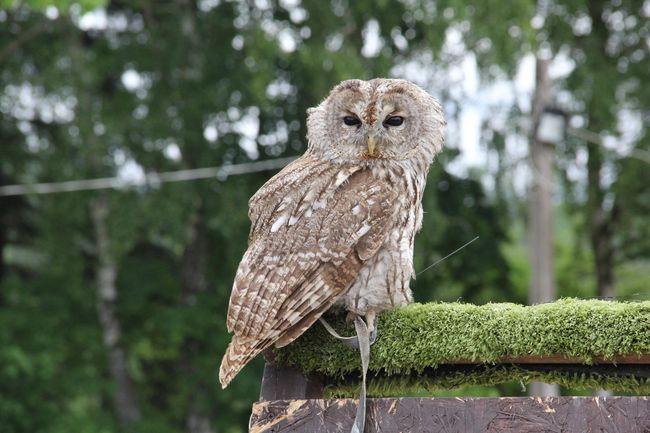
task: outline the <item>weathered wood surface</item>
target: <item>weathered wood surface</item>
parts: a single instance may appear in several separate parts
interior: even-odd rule
[[[650,397],[504,397],[500,398],[393,398],[369,399],[365,433],[383,432],[472,433],[498,432],[502,433],[585,432],[633,432],[650,433]],[[250,433],[280,433],[284,432],[301,433],[349,433],[354,418],[357,401],[350,399],[335,399],[329,400],[315,399],[311,400],[285,400],[263,401],[254,404],[250,424]]]

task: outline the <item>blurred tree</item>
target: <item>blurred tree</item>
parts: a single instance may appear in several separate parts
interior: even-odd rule
[[[16,153],[3,168],[13,183],[120,175],[137,176],[142,167],[157,171],[244,162],[254,158],[300,153],[304,148],[304,115],[338,80],[388,75],[395,62],[442,50],[445,31],[455,25],[465,36],[479,38],[492,30],[481,22],[488,10],[468,11],[459,3],[444,4],[444,14],[423,5],[306,2],[302,5],[270,2],[178,2],[110,2],[105,9],[84,13],[89,4],[33,3],[44,15],[21,6],[2,12],[2,44],[4,101],[3,110],[9,120],[2,134],[16,144]],[[28,245],[45,257],[36,277],[12,274],[0,283],[11,302],[5,307],[32,317],[22,325],[11,315],[2,354],[19,353],[31,363],[42,351],[52,373],[44,377],[22,369],[0,379],[3,385],[14,380],[38,382],[31,390],[15,387],[0,411],[2,419],[15,431],[68,430],[71,425],[82,425],[87,431],[114,430],[211,432],[244,426],[259,382],[259,362],[225,392],[215,392],[216,367],[227,340],[224,319],[232,276],[246,244],[246,200],[272,173],[258,173],[243,177],[164,186],[148,185],[131,192],[84,193],[33,198],[26,209],[37,214],[33,222],[37,238]],[[495,298],[480,291],[488,285],[505,300],[509,283],[500,270],[507,266],[498,249],[505,235],[478,182],[449,176],[438,165],[431,174],[427,206],[430,211],[418,248],[418,264],[446,253],[479,232],[490,261],[474,250],[475,261],[453,259],[422,276],[416,289],[422,299],[459,296],[480,301]],[[58,395],[51,411],[33,419],[23,416],[46,398],[48,390]],[[32,334],[44,344],[26,352],[30,342],[18,338],[20,332]],[[478,29],[471,33],[464,22],[476,16]],[[32,330],[44,328],[64,342]],[[64,368],[77,374],[58,374]],[[499,52],[500,59],[514,58]],[[19,360],[5,363],[9,369]]]
[[[639,128],[634,122],[642,124],[650,114],[650,93],[641,83],[650,78],[650,57],[648,53],[648,38],[650,27],[648,4],[643,1],[607,2],[594,0],[589,2],[567,1],[550,8],[546,30],[541,37],[558,53],[567,53],[574,63],[574,69],[564,83],[571,95],[567,102],[579,117],[583,126],[597,137],[586,142],[579,136],[569,143],[575,147],[569,151],[570,158],[584,150],[587,156],[584,202],[584,219],[593,256],[593,268],[596,275],[597,292],[600,297],[612,297],[616,296],[614,270],[617,260],[626,254],[625,250],[638,248],[639,242],[624,242],[628,237],[628,225],[622,225],[620,215],[625,212],[628,218],[635,214],[637,198],[626,193],[629,187],[633,190],[637,181],[648,184],[650,180],[647,169],[634,180],[624,174],[627,158],[621,158],[621,153],[635,154],[633,148],[648,149],[647,136],[627,132]],[[613,143],[609,149],[601,135],[610,137]],[[630,148],[624,152],[623,146]]]
[[[507,9],[495,0],[469,5],[458,0],[404,2],[290,1],[89,1],[82,2],[4,2],[0,15],[0,153],[0,181],[4,184],[114,176],[137,178],[150,172],[232,164],[301,153],[305,148],[305,109],[314,105],[340,80],[401,74],[413,78],[444,99],[449,118],[458,124],[460,96],[450,91],[454,80],[449,72],[472,51],[484,77],[508,77],[534,41],[530,22],[536,6],[528,0],[512,2]],[[0,199],[0,248],[4,248],[0,279],[0,424],[10,432],[138,431],[210,433],[244,431],[259,384],[261,361],[250,365],[226,391],[216,390],[218,362],[228,340],[225,317],[232,278],[248,237],[247,200],[273,173],[262,172],[229,178],[163,185],[145,184],[133,189]],[[448,174],[443,168],[458,155],[454,139],[431,171],[426,192],[424,227],[416,242],[415,270],[420,270],[479,234],[478,243],[419,276],[413,287],[419,300],[524,301],[525,293],[514,284],[522,279],[516,249],[505,245],[518,203],[501,178],[498,195],[484,191],[478,175],[465,179]],[[115,293],[102,297],[101,274],[110,273]],[[503,150],[502,136],[495,134],[494,147]],[[640,191],[639,182],[623,191]],[[630,207],[628,216],[637,219],[636,208]]]

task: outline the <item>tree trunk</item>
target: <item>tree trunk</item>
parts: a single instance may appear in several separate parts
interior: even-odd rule
[[[538,56],[536,71],[536,87],[533,102],[533,124],[531,144],[532,183],[529,194],[529,234],[531,265],[531,283],[529,297],[529,303],[534,304],[553,301],[555,297],[555,287],[553,261],[553,209],[552,205],[553,171],[553,150],[550,145],[536,140],[535,133],[542,111],[551,103],[551,95],[550,80],[548,76],[548,60],[542,59]]]
[[[529,195],[529,242],[531,266],[531,284],[529,294],[529,304],[535,304],[553,301],[556,296],[554,272],[553,235],[553,213],[552,198],[553,176],[553,148],[547,143],[539,142],[536,138],[536,132],[540,117],[543,111],[551,102],[551,85],[548,73],[548,60],[542,58],[538,55],[536,61],[536,86],[533,98],[532,111],[533,128],[530,140],[531,144],[531,160],[532,182]],[[559,389],[558,385],[535,382],[529,385],[529,395],[554,396],[559,395]]]
[[[589,142],[587,146],[588,158],[587,207],[590,242],[593,253],[598,296],[602,298],[615,298],[614,265],[614,225],[617,218],[617,207],[613,194],[602,182],[602,173],[604,162],[602,143]],[[610,84],[603,75],[597,74],[592,93],[587,105],[588,126],[593,132],[598,133],[612,125],[611,106],[613,102],[613,94],[599,90],[610,88]],[[603,17],[603,2],[596,0],[590,0],[587,5],[592,22],[595,45],[590,49],[600,51],[599,56],[602,60],[608,58],[607,47],[609,32]],[[593,67],[602,66],[596,62]]]
[[[187,226],[186,233],[187,244],[183,253],[181,275],[181,305],[185,308],[194,308],[196,301],[196,296],[206,290],[207,284],[205,273],[207,258],[207,251],[206,232],[202,217],[198,208],[191,216]],[[201,403],[205,398],[208,387],[199,380],[198,384],[195,378],[196,374],[193,358],[200,356],[200,349],[197,341],[189,338],[184,342],[183,356],[181,360],[181,368],[188,384],[197,383],[190,388],[186,418],[186,426],[188,433],[217,433],[209,415],[205,410]]]
[[[588,159],[587,166],[587,204],[586,209],[590,243],[593,258],[598,298],[615,299],[614,259],[615,255],[614,234],[614,226],[617,218],[618,210],[613,192],[604,186],[601,178],[604,162],[602,142],[588,141],[587,146]],[[600,74],[594,74],[593,90],[587,103],[588,128],[596,135],[613,124],[611,105],[615,99],[611,89],[611,84],[601,70]],[[598,69],[613,68],[608,59],[607,47],[609,32],[603,17],[604,3],[598,0],[590,0],[587,5],[592,24],[592,43],[586,48],[591,54],[590,69]],[[593,395],[604,396],[611,396],[613,392],[606,390],[596,390]]]
[[[96,281],[97,310],[102,330],[104,344],[108,352],[110,375],[115,387],[114,394],[114,407],[118,420],[123,424],[133,423],[140,420],[141,415],[135,394],[134,386],[127,367],[127,354],[125,349],[121,344],[121,326],[117,314],[116,264],[110,248],[110,241],[107,230],[106,223],[109,211],[108,203],[105,196],[101,196],[92,200],[90,205],[91,217],[94,229],[97,256]]]
[[[606,209],[605,193],[600,185],[601,181],[602,160],[598,146],[590,143],[588,154],[588,206],[590,241],[594,259],[594,264],[597,282],[597,289],[598,297],[613,299],[616,295],[614,281],[614,224],[616,209],[615,203],[611,210]]]

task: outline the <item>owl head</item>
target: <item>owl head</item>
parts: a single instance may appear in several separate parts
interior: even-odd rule
[[[440,103],[420,87],[406,80],[394,79],[374,79],[369,81],[357,80],[347,80],[334,87],[328,96],[317,107],[308,109],[307,134],[309,150],[314,156],[336,162],[362,162],[372,164],[381,161],[407,161],[415,159],[431,163],[435,155],[442,150],[444,128],[446,124]]]

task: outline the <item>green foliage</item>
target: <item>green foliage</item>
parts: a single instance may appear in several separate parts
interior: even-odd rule
[[[599,356],[610,359],[618,355],[650,353],[650,336],[647,331],[650,324],[650,302],[623,302],[591,300],[563,299],[553,303],[525,306],[508,303],[491,303],[481,306],[458,303],[441,303],[419,304],[385,312],[379,317],[378,338],[373,346],[369,370],[389,375],[417,373],[456,360],[464,360],[483,363],[492,363],[503,357],[522,357],[532,355],[563,355],[590,364]],[[278,362],[334,376],[359,370],[358,352],[346,349],[320,326],[312,328],[294,343],[276,352]],[[339,321],[339,331],[350,335],[350,327],[342,327]]]
[[[518,300],[506,271],[509,267],[501,251],[501,246],[508,238],[503,228],[490,222],[504,217],[487,198],[479,182],[469,179],[459,179],[443,171],[440,163],[436,163],[430,173],[423,200],[424,212],[423,227],[416,240],[416,244],[414,261],[416,272],[420,272],[412,286],[416,299],[422,302],[435,299],[447,301],[462,299],[468,302],[484,303],[490,301]],[[434,267],[424,271],[429,266],[475,237],[479,236],[478,240],[469,246],[460,253],[445,260]]]
[[[20,6],[27,6],[34,9],[34,10],[41,11],[45,9],[49,6],[53,6],[62,11],[66,11],[73,5],[79,5],[82,10],[89,11],[96,8],[104,6],[108,3],[108,0],[0,0],[0,9],[10,9],[17,8]]]
[[[640,150],[649,148],[648,143],[649,139],[647,132],[639,146],[638,153],[620,161],[618,166],[619,172],[618,182],[612,188],[621,203],[620,225],[626,228],[619,235],[624,257],[628,259],[639,260],[650,256],[650,243],[646,241],[650,238],[650,224],[647,224],[647,216],[650,212],[650,191],[647,187],[650,182],[650,171],[647,166],[650,162],[648,150]]]
[[[648,230],[647,218],[643,216],[648,209],[647,195],[641,191],[650,182],[647,133],[642,129],[628,145],[627,157],[621,157],[618,151],[623,145],[625,133],[633,128],[629,123],[636,114],[641,125],[646,123],[650,107],[649,90],[642,84],[650,78],[650,58],[647,54],[647,44],[641,36],[650,32],[650,23],[642,11],[645,6],[644,1],[607,2],[570,0],[550,8],[544,31],[540,35],[553,51],[567,53],[574,62],[574,68],[559,87],[571,94],[571,101],[566,101],[565,108],[577,115],[587,129],[597,134],[606,134],[616,140],[616,152],[597,142],[586,142],[581,138],[567,141],[567,147],[560,149],[560,165],[565,167],[573,163],[575,156],[581,153],[587,156],[587,174],[586,185],[580,185],[584,181],[566,181],[572,193],[565,195],[566,201],[582,214],[582,221],[575,226],[581,233],[576,242],[591,241],[592,269],[607,267],[617,271],[619,263],[641,252],[648,253],[648,237],[642,233]]]

